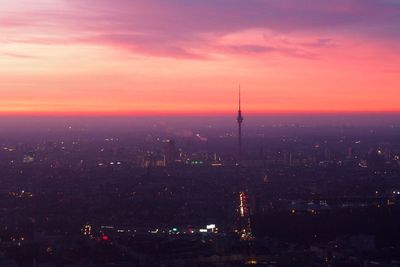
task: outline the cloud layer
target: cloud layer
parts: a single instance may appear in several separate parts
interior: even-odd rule
[[[227,35],[254,29],[264,31],[273,36],[305,33],[315,37],[314,45],[319,46],[327,45],[323,38],[331,38],[354,35],[373,40],[377,39],[392,41],[400,37],[400,3],[395,0],[334,0],[330,1],[310,0],[181,0],[162,1],[158,0],[116,0],[112,1],[104,0],[64,0],[45,1],[40,4],[35,1],[23,1],[23,4],[10,4],[14,1],[4,0],[3,7],[10,5],[11,11],[0,14],[0,22],[4,28],[30,28],[43,29],[42,33],[35,36],[26,31],[26,36],[11,36],[9,40],[3,37],[2,41],[40,42],[44,43],[59,42],[84,42],[105,45],[156,56],[199,58],[206,58],[211,53],[266,53],[288,51],[287,44],[273,44],[265,40],[261,43],[230,44],[225,47],[217,46],[220,37]],[[294,57],[298,53],[293,52]]]
[[[6,112],[91,113],[168,112],[173,113],[230,112],[236,108],[236,87],[239,82],[243,84],[246,112],[327,111],[400,111],[398,104],[400,81],[400,0],[158,0],[0,0],[0,114]]]

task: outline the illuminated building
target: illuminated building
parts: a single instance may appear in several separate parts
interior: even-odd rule
[[[82,231],[83,235],[88,236],[90,236],[92,233],[92,229],[91,225],[87,224],[83,226]]]
[[[250,216],[249,212],[248,203],[248,198],[246,192],[240,192],[239,195],[239,232],[241,239],[245,240],[249,240],[252,239],[251,226]]]
[[[25,155],[23,159],[23,163],[30,163],[34,162],[34,157],[31,155]]]

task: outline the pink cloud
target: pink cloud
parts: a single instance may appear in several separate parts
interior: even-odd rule
[[[123,49],[135,53],[157,56],[197,59],[209,58],[213,51],[230,54],[279,53],[287,56],[311,58],[316,56],[318,48],[332,46],[335,37],[349,36],[356,33],[373,42],[377,39],[382,40],[398,38],[393,34],[400,31],[400,7],[396,1],[380,0],[335,0],[329,1],[311,0],[307,1],[289,0],[212,0],[197,1],[193,0],[147,1],[116,0],[112,1],[104,0],[56,0],[52,1],[44,1],[38,8],[35,1],[28,1],[24,7],[9,5],[12,12],[0,14],[0,21],[4,28],[29,28],[10,35],[8,40],[43,44],[62,43],[90,43]],[[289,35],[303,32],[316,38],[313,42],[292,44],[272,45],[266,39],[264,43],[236,44],[229,44],[214,50],[220,37],[232,33],[249,30],[250,29],[264,29],[277,34]],[[6,0],[5,9],[12,1]],[[32,33],[32,27],[37,31]],[[3,36],[0,40],[5,41]]]

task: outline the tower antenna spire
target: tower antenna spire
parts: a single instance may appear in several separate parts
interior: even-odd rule
[[[239,83],[239,111],[241,111],[241,86]]]

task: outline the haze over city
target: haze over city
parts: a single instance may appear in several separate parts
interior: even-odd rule
[[[0,0],[0,267],[282,267],[400,267],[400,0],[23,0]]]

